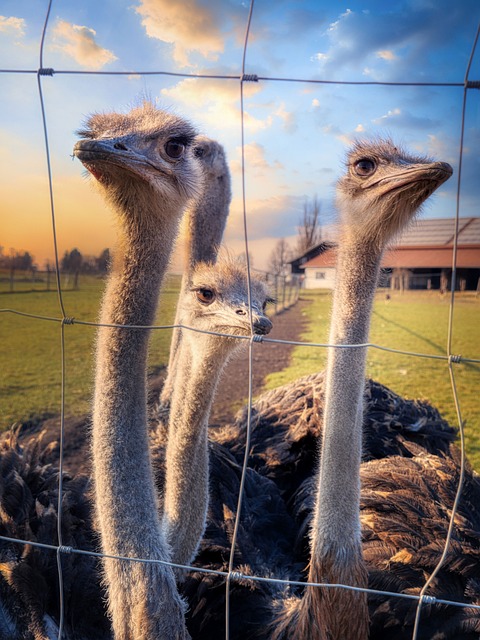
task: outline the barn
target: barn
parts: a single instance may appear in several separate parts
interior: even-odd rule
[[[382,274],[379,285],[393,289],[425,289],[450,290],[452,285],[452,269],[456,221],[453,217],[446,219],[425,219],[419,221],[399,237],[397,244],[385,253],[382,263]],[[479,290],[480,280],[480,217],[459,218],[456,263],[456,290]],[[296,259],[304,273],[304,287],[308,289],[323,288],[333,289],[335,280],[336,245],[322,243],[321,250],[313,257],[302,262],[300,256]]]

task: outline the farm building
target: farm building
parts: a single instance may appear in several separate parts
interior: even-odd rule
[[[383,271],[380,285],[394,289],[434,289],[447,290],[451,288],[453,253],[453,245],[455,233],[455,219],[440,219],[420,220],[399,238],[397,244],[386,252],[382,264]],[[457,264],[456,288],[460,290],[478,290],[480,279],[480,218],[460,218],[457,246]],[[335,245],[322,243],[320,250],[315,256],[302,263],[298,257],[297,262],[304,273],[304,287],[309,289],[318,288],[333,288],[335,280],[336,250]]]

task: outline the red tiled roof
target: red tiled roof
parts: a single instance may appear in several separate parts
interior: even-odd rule
[[[382,267],[391,268],[452,268],[453,246],[429,246],[410,246],[394,247],[386,252],[382,261]],[[474,246],[457,246],[457,268],[480,268],[480,245]],[[332,248],[300,266],[304,268],[335,267],[336,261],[336,248]]]

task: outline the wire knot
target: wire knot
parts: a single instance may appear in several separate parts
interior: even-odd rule
[[[449,362],[451,363],[455,363],[457,364],[461,362],[462,358],[462,356],[460,355],[450,355],[449,358]]]
[[[258,334],[253,334],[252,339],[253,342],[263,342],[263,336]]]
[[[70,554],[73,552],[73,548],[69,546],[61,545],[60,545],[57,550],[58,553]]]
[[[75,322],[75,318],[73,317],[64,317],[62,320],[62,324],[67,325],[73,325]]]
[[[39,69],[38,70],[38,74],[41,76],[49,76],[53,77],[53,76],[55,72],[53,68],[41,68]]]
[[[233,580],[239,580],[239,581],[243,580],[245,576],[240,572],[236,571],[231,571],[230,574],[230,578]]]
[[[241,77],[241,81],[244,82],[258,82],[258,75],[256,74],[243,74]]]
[[[437,600],[436,597],[427,595],[422,595],[420,599],[420,601],[423,605],[423,603],[428,604],[435,604]]]

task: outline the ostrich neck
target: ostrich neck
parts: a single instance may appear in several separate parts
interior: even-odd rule
[[[323,548],[327,553],[330,547],[348,548],[360,542],[359,504],[360,494],[360,470],[362,443],[362,426],[366,355],[367,348],[329,348],[326,381],[323,439],[316,501],[315,520],[313,527],[313,558],[321,558]],[[349,239],[339,252],[337,266],[337,280],[334,295],[329,344],[360,344],[368,341],[371,313],[382,252]]]
[[[149,331],[144,329],[105,328],[99,328],[97,342],[97,357],[93,425],[93,455],[97,510],[105,552],[122,555],[137,554],[149,551],[141,543],[142,539],[152,541],[159,529],[156,494],[152,477],[147,430],[146,399],[146,372]],[[154,321],[160,284],[168,263],[169,253],[165,248],[172,246],[179,219],[179,214],[168,216],[164,214],[157,224],[162,230],[161,236],[153,229],[141,229],[142,211],[129,211],[127,221],[136,219],[137,225],[132,224],[122,238],[112,273],[108,281],[103,301],[100,322],[109,324],[150,325]],[[161,538],[158,542],[160,555],[167,552]],[[150,210],[146,219],[154,220]]]
[[[231,196],[230,189],[230,181],[228,175],[218,177],[210,176],[205,189],[201,196],[195,201],[188,215],[188,220],[185,262],[185,270],[182,280],[180,298],[187,295],[191,274],[199,262],[216,262],[218,250],[221,242],[228,215]],[[175,383],[175,377],[179,366],[178,359],[178,352],[182,337],[180,329],[174,329],[171,344],[167,375],[160,398],[163,406],[169,406]],[[182,319],[180,309],[181,303],[177,309],[175,324],[182,324]]]
[[[204,530],[208,505],[208,422],[212,403],[219,379],[228,355],[220,343],[221,338],[213,338],[207,335],[195,334],[193,344],[191,335],[183,336],[179,350],[175,383],[171,404],[166,457],[166,471],[163,524],[172,548],[174,562],[189,564],[194,558]]]
[[[365,588],[367,584],[367,573],[362,554],[360,518],[360,475],[366,348],[329,349],[326,382],[323,438],[312,525],[309,582],[322,582],[334,584],[347,584]],[[368,341],[370,318],[382,251],[356,239],[351,233],[340,246],[337,264],[337,280],[334,294],[330,338],[330,344],[360,344]],[[308,586],[301,604],[301,622],[305,624],[312,640],[367,640],[369,621],[366,594],[340,589],[320,589]],[[324,632],[311,623],[311,619],[324,621]],[[356,617],[352,625],[352,615]]]

